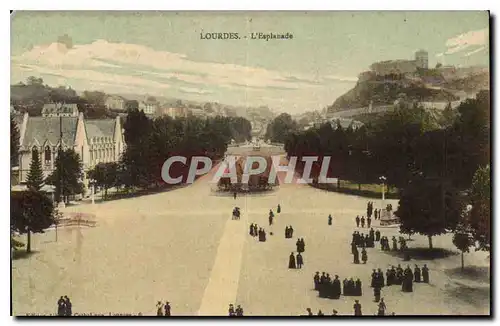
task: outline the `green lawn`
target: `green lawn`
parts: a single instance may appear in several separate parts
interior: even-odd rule
[[[357,195],[372,198],[381,198],[382,194],[382,186],[379,184],[361,184],[360,186],[356,183],[346,180],[340,180],[340,188],[338,188],[336,183],[334,184],[326,184],[312,185],[321,189],[343,193]],[[386,185],[386,190],[385,197],[388,199],[398,199],[398,190],[395,188],[391,188],[388,190]]]

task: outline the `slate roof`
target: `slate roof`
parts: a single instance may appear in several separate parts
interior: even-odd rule
[[[115,119],[100,119],[98,120],[85,120],[85,127],[87,135],[87,139],[91,139],[93,137],[109,137],[113,138],[115,130]]]
[[[67,146],[73,146],[76,134],[77,124],[78,117],[29,117],[28,120],[22,146],[30,147],[38,141],[39,145],[43,145],[46,140],[50,141],[54,146],[59,142],[60,132],[60,119],[62,119],[62,134],[63,143]]]

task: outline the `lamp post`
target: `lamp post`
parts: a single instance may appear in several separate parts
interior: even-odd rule
[[[383,208],[385,200],[385,187],[386,177],[384,176],[380,176],[382,177],[379,177],[380,182],[381,180],[382,186],[382,208]]]

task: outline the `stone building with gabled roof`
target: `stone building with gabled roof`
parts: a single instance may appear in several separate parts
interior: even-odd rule
[[[38,117],[31,117],[25,113],[19,126],[20,136],[19,174],[18,178],[20,183],[25,183],[29,171],[34,149],[38,151],[45,178],[55,169],[55,161],[60,145],[64,149],[72,148],[80,157],[84,172],[84,184],[87,184],[86,173],[98,163],[117,162],[120,158],[125,146],[122,127],[120,119],[86,120],[81,112],[77,116],[49,115]],[[46,114],[57,114],[52,112]]]
[[[42,111],[42,117],[78,117],[79,112],[78,109],[77,104],[73,103],[65,104],[67,103],[48,103],[43,106]]]

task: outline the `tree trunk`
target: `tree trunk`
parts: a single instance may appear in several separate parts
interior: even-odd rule
[[[461,269],[463,273],[464,267],[464,253],[462,250],[461,255]]]
[[[107,200],[107,194],[108,188],[105,188],[104,199]]]
[[[337,178],[337,189],[340,189],[340,178]]]
[[[27,247],[26,252],[29,253],[31,252],[31,233],[28,227],[27,234]]]
[[[358,182],[358,190],[361,191],[361,183]]]
[[[429,244],[429,249],[433,249],[432,236],[428,236]]]

